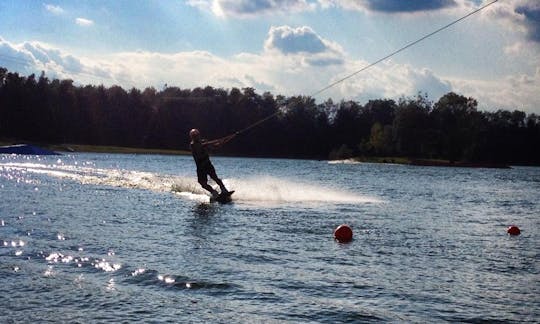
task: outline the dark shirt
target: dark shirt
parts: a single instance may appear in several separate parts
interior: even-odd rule
[[[202,143],[201,141],[192,141],[190,144],[191,151],[194,159],[197,166],[199,166],[207,161],[209,161],[209,155],[205,147]]]

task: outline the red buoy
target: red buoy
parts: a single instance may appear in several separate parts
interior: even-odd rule
[[[339,226],[334,230],[334,237],[338,242],[342,243],[346,243],[351,241],[353,237],[353,233],[351,228],[346,224],[343,224]]]
[[[520,231],[519,227],[518,227],[514,225],[510,226],[509,226],[507,230],[507,233],[511,235],[520,235]]]

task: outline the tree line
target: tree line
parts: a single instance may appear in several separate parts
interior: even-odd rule
[[[150,87],[143,90],[133,88],[126,90],[119,86],[76,85],[72,80],[49,79],[45,74],[25,76],[0,68],[0,138],[14,139],[53,144],[65,143],[171,149],[189,149],[188,131],[192,128],[199,128],[206,139],[218,138],[242,129],[272,114],[276,116],[246,131],[222,148],[221,154],[264,157],[319,158],[346,158],[356,156],[398,156],[480,162],[534,164],[540,163],[540,116],[516,110],[479,111],[476,99],[451,92],[432,103],[425,95],[419,94],[415,97],[405,97],[398,100],[382,99],[371,100],[364,104],[353,101],[334,102],[330,99],[318,105],[312,97],[274,95],[268,91],[258,95],[254,88],[230,89],[214,88],[210,86],[189,89],[167,86],[160,90]]]

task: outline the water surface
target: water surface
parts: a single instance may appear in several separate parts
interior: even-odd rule
[[[540,168],[515,167],[509,170],[413,167],[400,165],[333,163],[327,161],[213,158],[218,173],[235,192],[233,205],[211,204],[197,184],[191,156],[79,154],[51,157],[0,156],[0,299],[2,307],[0,322],[148,321],[167,322],[411,322],[443,321],[534,322],[540,318],[539,263]],[[344,222],[352,226],[356,238],[349,244],[337,244],[332,237],[333,229]],[[522,228],[521,236],[511,237],[504,231],[512,223]]]

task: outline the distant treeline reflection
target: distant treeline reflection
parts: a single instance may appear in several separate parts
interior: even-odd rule
[[[260,95],[252,88],[233,88],[229,90],[210,87],[187,89],[169,87],[159,90],[152,88],[126,90],[118,86],[77,86],[70,80],[47,79],[46,74],[23,76],[0,67],[0,139],[20,139],[44,143],[65,143],[171,149],[188,149],[188,130],[198,127],[206,138],[216,138],[230,134],[280,110],[283,112],[239,136],[220,150],[224,154],[252,156],[307,158],[346,158],[356,156],[393,156],[501,163],[540,163],[540,116],[516,110],[478,111],[476,99],[450,92],[433,104],[422,94],[412,98],[403,98],[397,101],[386,99],[371,100],[363,105],[353,101],[334,102],[330,99],[319,105],[313,98],[302,96],[287,97],[266,92]]]

